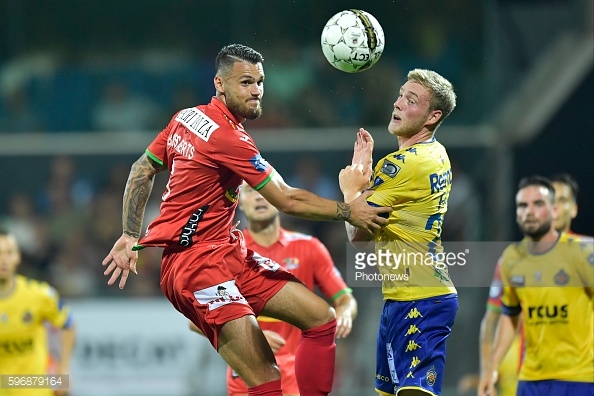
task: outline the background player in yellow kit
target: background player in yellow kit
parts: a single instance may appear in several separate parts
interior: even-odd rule
[[[491,285],[489,296],[486,306],[486,311],[481,323],[480,338],[480,353],[481,371],[486,369],[491,356],[497,324],[501,315],[501,299],[503,292],[500,271],[500,262],[498,262]],[[573,233],[570,228],[573,220],[577,215],[577,197],[579,189],[578,183],[569,175],[565,173],[559,173],[551,177],[555,193],[556,216],[553,222],[553,227],[559,232]],[[521,363],[523,351],[523,337],[520,323],[518,337],[515,338],[508,352],[505,356],[499,368],[498,379],[498,390],[500,396],[515,396],[518,382],[518,374]],[[477,376],[474,385],[469,386],[475,388],[479,382]],[[472,382],[467,378],[468,383]]]
[[[479,386],[479,396],[493,395],[499,366],[513,341],[521,312],[525,339],[525,355],[520,372],[517,394],[521,396],[544,395],[592,395],[594,391],[594,342],[592,336],[594,329],[594,318],[592,302],[594,278],[592,267],[594,263],[593,243],[591,238],[559,233],[552,225],[556,215],[554,187],[548,179],[536,176],[521,180],[516,198],[516,210],[517,222],[526,237],[520,242],[509,246],[504,252],[501,259],[501,277],[503,282],[502,313],[496,335],[494,348],[488,367],[482,374]]]
[[[14,236],[0,229],[0,374],[5,375],[30,377],[36,375],[48,375],[49,357],[46,323],[61,329],[61,352],[56,375],[67,375],[74,342],[74,329],[69,309],[62,304],[56,291],[46,283],[26,278],[15,273],[21,259],[20,251]],[[54,394],[50,387],[21,389],[0,387],[0,396],[50,396]],[[66,393],[66,389],[60,389],[55,392],[59,395]]]

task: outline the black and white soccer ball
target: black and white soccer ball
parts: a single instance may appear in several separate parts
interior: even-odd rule
[[[385,41],[383,29],[375,17],[363,10],[351,9],[339,12],[329,19],[322,31],[321,42],[323,53],[330,64],[339,70],[350,73],[360,72],[370,68],[378,61],[384,49]]]

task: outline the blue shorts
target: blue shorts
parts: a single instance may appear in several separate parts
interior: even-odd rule
[[[446,338],[450,335],[458,307],[458,301],[456,293],[414,301],[399,301],[387,300],[384,305],[383,312],[381,317],[377,341],[377,354],[375,387],[380,394],[395,395],[402,389],[420,389],[431,395],[440,395],[444,374],[446,347]]]
[[[519,381],[516,396],[540,396],[544,395],[567,396],[594,396],[594,383],[578,382],[554,380],[542,380],[538,381]]]

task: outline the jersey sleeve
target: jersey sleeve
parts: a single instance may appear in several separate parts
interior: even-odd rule
[[[273,167],[262,157],[251,137],[245,133],[240,133],[232,129],[229,133],[223,134],[217,134],[217,140],[215,146],[214,157],[217,162],[231,170],[245,180],[250,186],[256,190],[261,189],[270,179],[274,171]]]
[[[520,314],[521,310],[520,302],[516,293],[515,289],[512,285],[510,279],[510,275],[508,269],[505,264],[505,252],[500,263],[500,271],[502,284],[503,288],[501,296],[501,310],[502,314],[509,316],[516,316]]]
[[[167,145],[170,133],[171,133],[173,121],[176,117],[174,116],[166,128],[161,131],[149,145],[146,151],[147,156],[149,157],[160,165],[168,166],[167,155]]]
[[[51,286],[46,283],[40,283],[40,297],[42,305],[42,318],[57,328],[61,329],[70,327],[72,323],[72,319],[70,309],[63,302],[60,298],[58,292]]]
[[[337,268],[335,266],[330,254],[325,246],[316,238],[312,238],[310,241],[310,261],[314,270],[314,282],[320,289],[323,295],[331,301],[333,301],[345,292],[349,293],[353,291],[349,288],[348,288]]]
[[[501,312],[502,302],[501,300],[503,292],[503,287],[500,270],[501,268],[501,258],[499,258],[494,273],[492,281],[490,287],[489,292],[489,296],[487,300],[487,309],[494,312],[499,313]]]
[[[574,260],[577,273],[578,273],[583,285],[590,290],[590,294],[593,294],[594,290],[594,239],[590,238],[584,238],[579,241],[579,247],[576,259]]]
[[[410,174],[407,173],[405,165],[396,159],[395,155],[384,157],[375,167],[371,190],[375,193],[367,199],[370,204],[374,206],[390,206],[395,205],[402,195],[401,194],[404,186],[411,181]]]

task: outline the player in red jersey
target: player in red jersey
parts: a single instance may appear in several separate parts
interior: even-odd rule
[[[336,321],[334,309],[272,260],[260,256],[245,247],[243,235],[231,227],[239,190],[243,179],[282,212],[312,220],[346,221],[373,233],[388,222],[382,215],[393,209],[371,207],[366,200],[372,193],[368,192],[350,204],[324,199],[304,190],[290,187],[264,159],[241,123],[260,116],[264,82],[263,59],[260,53],[243,45],[233,44],[223,48],[216,57],[215,94],[210,103],[179,111],[132,167],[124,194],[123,217],[123,233],[103,262],[111,286],[120,277],[119,287],[124,288],[130,271],[136,274],[137,250],[147,247],[163,247],[160,288],[174,306],[198,327],[225,360],[249,386],[249,395],[281,395],[280,373],[272,351],[255,318],[261,314],[291,323],[302,330],[302,336],[296,355],[296,374],[302,394],[327,395],[331,390],[334,370]],[[170,174],[159,214],[140,239],[141,224],[155,174],[167,169]]]
[[[336,338],[344,338],[350,334],[353,321],[357,313],[357,303],[335,266],[327,249],[317,238],[304,234],[288,231],[281,227],[278,210],[264,199],[260,193],[244,183],[239,198],[239,206],[248,222],[247,228],[243,231],[247,248],[274,260],[292,273],[312,291],[316,284],[324,296],[328,298],[336,311],[337,321]],[[281,373],[282,391],[285,396],[299,395],[299,390],[295,376],[295,355],[301,335],[299,329],[287,323],[260,315],[258,322],[275,355]],[[227,375],[228,396],[242,396],[248,393],[247,384],[229,367]],[[197,327],[190,322],[191,330],[198,331]]]
[[[480,337],[480,351],[481,371],[486,370],[491,355],[497,326],[501,315],[502,305],[501,299],[503,292],[503,286],[500,273],[500,263],[498,261],[494,274],[489,293],[485,314],[481,322]],[[577,196],[579,189],[578,183],[569,175],[564,173],[560,173],[550,177],[555,191],[555,203],[557,210],[552,226],[559,232],[574,234],[570,229],[572,221],[577,215]],[[518,379],[518,375],[524,350],[521,324],[520,322],[519,334],[504,359],[500,367],[499,378],[499,388],[502,396],[515,395]]]

